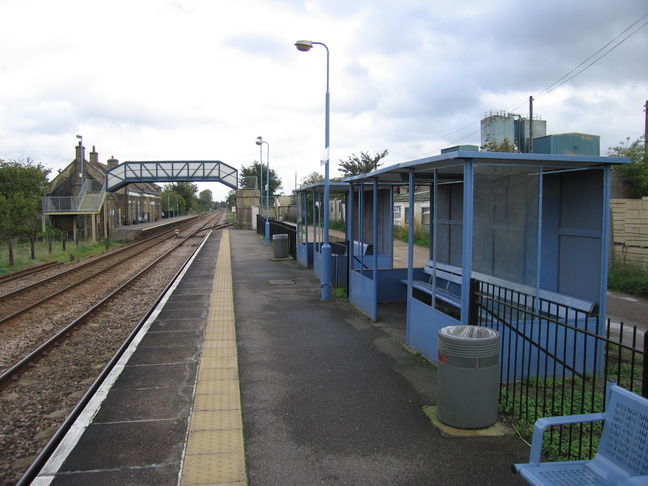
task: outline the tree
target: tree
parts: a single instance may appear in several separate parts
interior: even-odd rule
[[[162,209],[167,215],[172,214],[177,216],[176,212],[186,207],[186,203],[184,199],[178,193],[174,192],[170,184],[166,185],[161,195]]]
[[[199,206],[202,210],[209,210],[213,208],[214,204],[212,191],[208,189],[199,192],[198,202]]]
[[[188,211],[197,205],[197,200],[196,195],[198,192],[198,188],[196,184],[191,182],[178,182],[170,184],[171,190],[177,194],[185,203],[185,207]]]
[[[254,161],[249,167],[242,166],[240,173],[241,188],[246,189],[257,189],[260,185],[260,178],[261,170],[263,170],[263,194],[265,194],[265,187],[267,183],[266,178],[266,166]],[[282,182],[277,173],[271,167],[270,172],[270,182],[269,187],[270,195],[274,194],[282,187]]]
[[[368,173],[373,171],[383,164],[379,161],[388,155],[388,150],[386,149],[381,153],[377,153],[372,157],[368,153],[360,152],[360,156],[353,154],[348,157],[346,161],[339,159],[339,169],[342,173],[344,178]]]
[[[500,143],[487,139],[486,143],[481,147],[481,150],[491,152],[518,152],[518,148],[515,143],[510,141],[507,137]]]
[[[320,174],[317,172],[312,172],[307,176],[302,179],[301,186],[309,186],[307,185],[315,184],[320,182],[324,182],[324,176]]]
[[[620,165],[614,168],[614,171],[621,175],[630,188],[632,198],[641,198],[648,195],[648,155],[645,150],[645,141],[643,136],[630,143],[630,139],[628,136],[625,142],[619,142],[619,145],[608,149],[608,155],[615,157],[629,157],[632,161],[628,164]]]
[[[227,207],[231,208],[236,206],[236,191],[232,190],[228,192],[228,195],[226,201]]]
[[[50,170],[28,158],[21,161],[7,161],[0,159],[0,239],[5,241],[15,237],[32,235],[38,231],[39,219],[39,211],[41,207],[41,198],[45,195],[47,186],[47,176]]]

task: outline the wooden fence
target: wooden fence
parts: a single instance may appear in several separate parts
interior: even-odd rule
[[[648,200],[628,199],[611,199],[612,219],[613,257],[615,263],[632,263],[648,268]]]

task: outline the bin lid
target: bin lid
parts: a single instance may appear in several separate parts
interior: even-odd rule
[[[457,325],[445,327],[440,329],[438,334],[439,338],[439,355],[478,359],[497,356],[499,352],[499,333],[495,330],[481,326]]]
[[[439,335],[444,337],[470,340],[481,339],[491,339],[498,336],[498,331],[486,327],[470,325],[457,325],[455,326],[450,326],[444,327],[439,330]]]
[[[288,237],[288,235],[286,234],[274,234],[272,237],[273,240],[283,239],[287,239]]]

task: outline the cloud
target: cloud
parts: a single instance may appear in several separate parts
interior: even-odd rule
[[[526,114],[529,95],[536,95],[536,112],[548,120],[548,132],[579,131],[601,134],[603,148],[641,132],[648,81],[648,63],[644,62],[648,28],[644,28],[617,49],[564,86],[540,97],[538,93],[617,35],[646,11],[645,0],[626,0],[622,4],[597,0],[526,2],[518,0],[466,0],[459,2],[436,0],[250,0],[246,2],[187,0],[114,0],[110,2],[7,0],[0,2],[0,15],[4,21],[0,36],[0,157],[31,157],[56,167],[67,164],[74,154],[75,133],[82,133],[87,144],[95,144],[100,153],[126,160],[154,160],[158,158],[216,158],[232,165],[247,164],[259,157],[254,140],[260,134],[271,143],[272,166],[278,170],[288,191],[295,179],[318,169],[323,140],[325,76],[324,51],[319,47],[306,55],[295,50],[292,44],[301,37],[326,42],[330,49],[331,139],[334,159],[363,151],[390,150],[389,163],[433,154],[448,144],[479,142],[479,119],[489,110],[512,109]]]
[[[250,55],[266,57],[272,57],[276,63],[282,58],[287,57],[291,49],[286,43],[279,39],[269,36],[254,34],[239,34],[225,38],[221,45],[238,49]]]

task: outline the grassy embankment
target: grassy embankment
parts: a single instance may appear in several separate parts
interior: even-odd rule
[[[6,243],[0,245],[0,274],[16,271],[44,263],[54,261],[67,262],[104,252],[109,246],[107,242],[103,241],[92,243],[85,241],[80,241],[78,246],[72,241],[66,242],[66,248],[64,251],[60,240],[52,242],[52,252],[49,251],[49,245],[47,241],[37,241],[35,244],[35,259],[31,258],[30,244],[26,243],[22,243],[15,245],[14,252],[14,265],[12,268],[9,264],[8,248]],[[122,244],[111,242],[110,247],[120,246]]]

